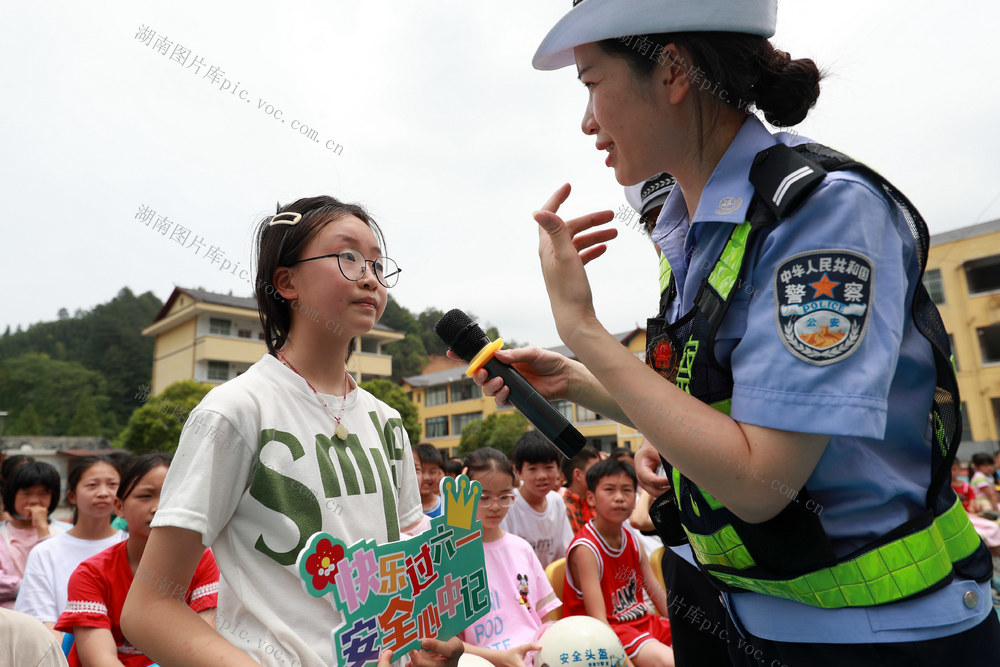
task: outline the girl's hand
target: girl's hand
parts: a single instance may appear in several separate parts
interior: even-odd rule
[[[552,400],[569,397],[574,368],[569,359],[557,353],[536,347],[528,347],[509,350],[498,350],[495,354],[495,358],[512,366],[547,400]],[[483,387],[484,394],[489,397],[494,397],[498,406],[508,405],[509,391],[500,377],[489,378],[486,369],[480,369],[472,375],[473,382]],[[462,360],[450,350],[446,353],[451,359]]]
[[[32,525],[35,529],[39,539],[48,537],[50,533],[48,518],[48,508],[43,506],[33,506],[28,508],[27,518],[31,520]]]
[[[635,469],[639,484],[647,493],[655,499],[670,488],[670,478],[659,476],[658,471],[661,462],[659,453],[648,440],[644,439],[642,445],[635,455]]]
[[[491,663],[497,667],[526,667],[525,657],[528,652],[540,650],[541,648],[540,644],[534,643],[530,643],[497,652],[495,657],[491,656],[489,659]]]
[[[607,251],[605,243],[617,236],[617,229],[611,228],[587,231],[594,227],[611,221],[615,217],[611,210],[592,213],[565,222],[556,213],[569,196],[571,188],[568,183],[559,188],[533,217],[539,225],[539,253],[542,271],[556,324],[561,338],[566,342],[566,336],[587,322],[596,322],[592,294],[584,266]]]
[[[412,667],[457,667],[459,659],[464,652],[464,645],[458,637],[454,637],[445,642],[435,639],[423,639],[421,643],[423,650],[416,650],[409,653]],[[385,656],[384,654],[380,659],[378,667],[383,667],[382,660]],[[387,660],[384,667],[388,667],[389,663]]]

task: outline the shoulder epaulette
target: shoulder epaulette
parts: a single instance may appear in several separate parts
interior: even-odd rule
[[[785,217],[799,205],[825,177],[828,172],[821,165],[792,148],[783,144],[777,144],[758,153],[754,159],[748,178],[758,195],[759,203],[766,207],[771,222]]]

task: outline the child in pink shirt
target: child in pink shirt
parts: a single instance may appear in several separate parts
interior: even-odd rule
[[[70,528],[68,524],[50,521],[50,516],[59,503],[60,482],[57,470],[48,463],[31,460],[20,465],[11,475],[3,490],[3,505],[11,515],[10,521],[0,522],[0,606],[13,610],[29,553],[37,543]]]
[[[524,667],[527,653],[541,648],[533,641],[544,621],[555,620],[554,612],[561,604],[552,589],[534,550],[527,541],[500,528],[501,523],[515,497],[513,491],[515,479],[511,462],[498,450],[487,447],[475,451],[465,459],[466,474],[472,479],[480,482],[482,489],[477,518],[481,521],[487,574],[491,599],[491,611],[460,634],[467,652],[485,658],[495,665],[506,667]]]

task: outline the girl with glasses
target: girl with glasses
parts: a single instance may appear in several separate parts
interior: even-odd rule
[[[947,482],[960,434],[959,402],[946,333],[921,281],[928,243],[926,224],[905,197],[874,171],[795,133],[772,134],[758,117],[782,128],[799,124],[818,100],[820,72],[810,59],[795,59],[770,44],[777,18],[777,0],[578,0],[543,40],[532,63],[541,70],[573,66],[587,97],[581,126],[621,185],[633,185],[664,171],[677,179],[652,232],[668,263],[660,313],[648,323],[645,365],[601,327],[584,266],[601,256],[616,230],[598,227],[614,218],[610,210],[565,220],[559,213],[571,191],[564,184],[537,213],[542,271],[557,329],[577,361],[537,348],[497,352],[497,359],[517,365],[543,396],[571,401],[635,427],[652,443],[635,458],[641,482],[660,495],[650,510],[665,541],[684,551],[725,595],[728,627],[719,628],[734,664],[884,665],[945,664],[959,659],[1000,661],[1000,625],[990,603],[991,559]],[[481,370],[474,379],[504,404],[507,390]],[[662,456],[668,475],[655,475]]]
[[[477,517],[482,525],[484,553],[491,600],[491,611],[460,634],[468,653],[482,657],[499,667],[524,667],[527,654],[540,648],[534,641],[544,622],[557,620],[556,610],[561,606],[531,545],[523,539],[503,530],[500,526],[515,498],[513,486],[517,483],[511,461],[499,450],[487,446],[469,454],[464,461],[468,478],[481,482],[482,490]]]
[[[140,569],[121,615],[124,634],[145,654],[165,665],[290,665],[294,667],[338,664],[329,632],[343,622],[330,597],[315,598],[305,591],[295,564],[311,535],[324,530],[349,544],[371,538],[380,543],[395,541],[425,525],[410,445],[398,413],[358,386],[345,369],[356,339],[373,328],[386,307],[387,290],[399,276],[394,262],[383,256],[384,239],[377,224],[362,207],[324,196],[296,200],[260,222],[256,230],[257,300],[268,352],[245,373],[211,391],[189,416],[165,482]],[[189,582],[205,546],[213,549],[221,574],[216,634],[187,605],[145,582]],[[373,663],[378,657],[378,646],[359,647]]]

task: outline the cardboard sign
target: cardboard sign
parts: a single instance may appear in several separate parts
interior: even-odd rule
[[[443,514],[430,520],[430,529],[411,539],[379,545],[372,540],[365,540],[349,546],[330,534],[322,532],[313,535],[298,556],[296,566],[307,592],[315,597],[332,594],[334,606],[344,615],[345,623],[331,632],[334,653],[349,667],[373,666],[384,649],[392,649],[397,657],[420,646],[420,638],[450,638],[484,615],[490,607],[480,522],[476,518],[481,485],[462,475],[442,479]]]

